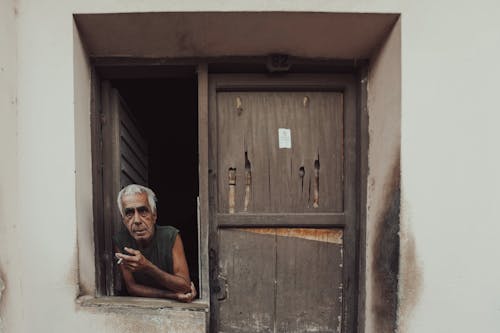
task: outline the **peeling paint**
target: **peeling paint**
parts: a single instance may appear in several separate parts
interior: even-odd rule
[[[342,229],[321,229],[299,228],[243,228],[239,230],[253,233],[275,235],[285,237],[291,237],[335,244],[343,244],[343,233]]]

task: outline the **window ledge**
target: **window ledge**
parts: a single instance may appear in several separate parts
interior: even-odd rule
[[[182,310],[204,312],[209,312],[209,305],[207,300],[201,299],[196,300],[190,303],[184,303],[171,300],[152,298],[134,297],[112,296],[95,297],[86,295],[88,296],[81,296],[77,298],[77,304],[83,307],[96,307],[108,309],[132,309],[130,308],[141,309],[159,310],[161,309]]]

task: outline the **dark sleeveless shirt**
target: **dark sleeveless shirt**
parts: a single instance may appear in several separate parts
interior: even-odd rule
[[[121,232],[113,236],[114,243],[120,250],[123,254],[129,254],[123,249],[126,247],[138,250],[150,261],[159,268],[168,273],[173,274],[173,266],[172,249],[179,230],[171,226],[155,226],[155,232],[151,244],[146,248],[140,249],[134,238],[132,238],[127,230]],[[157,288],[162,288],[150,277],[148,275],[141,272],[134,272],[133,276],[136,282],[137,283]]]

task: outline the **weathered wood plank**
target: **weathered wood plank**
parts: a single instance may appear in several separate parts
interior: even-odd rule
[[[207,73],[208,69],[205,64],[201,70],[207,75],[208,85],[208,108],[206,115],[208,119],[209,129],[207,134],[208,138],[207,146],[208,150],[208,206],[209,214],[208,218],[209,224],[209,245],[208,252],[209,260],[210,306],[211,310],[210,319],[210,332],[218,332],[220,320],[219,315],[219,302],[217,298],[217,290],[219,286],[218,276],[219,272],[219,235],[216,223],[216,214],[219,210],[218,195],[218,153],[217,144],[218,140],[217,117],[217,92],[215,88],[214,81]],[[198,137],[202,137],[201,130]],[[200,177],[200,186],[202,181]],[[200,162],[202,161],[200,155]]]
[[[119,133],[119,99],[117,91],[111,87],[110,83],[106,81],[101,84],[102,108],[103,123],[102,127],[103,143],[103,186],[104,230],[106,236],[104,240],[104,259],[106,263],[106,295],[114,295],[116,284],[120,282],[115,278],[116,272],[113,260],[113,246],[111,237],[121,226],[120,215],[116,206],[116,196],[120,187],[120,161],[119,144],[120,140]]]
[[[199,214],[198,218],[199,228],[199,255],[198,259],[201,266],[200,273],[201,274],[199,290],[199,297],[203,299],[209,299],[209,212],[209,140],[209,116],[208,112],[209,108],[208,87],[208,70],[206,64],[201,64],[198,68],[198,140],[199,162]]]
[[[126,160],[131,164],[136,171],[137,172],[144,175],[148,174],[147,164],[131,149],[131,147],[126,140],[122,137],[122,143],[120,148],[121,150],[122,158]]]
[[[270,229],[270,234],[266,235],[257,234],[243,230],[225,229],[219,231],[220,239],[219,275],[225,280],[226,286],[220,286],[226,289],[226,298],[219,301],[220,332],[244,333],[267,332],[274,332],[274,301],[276,266],[275,260],[276,246],[276,237],[274,233],[274,229]]]
[[[93,190],[92,196],[93,198],[93,229],[95,248],[94,258],[96,265],[96,296],[106,295],[106,267],[107,263],[105,259],[105,240],[107,236],[105,232],[105,212],[103,208],[104,195],[103,190],[103,174],[102,119],[101,107],[102,103],[101,92],[101,80],[94,67],[91,73],[91,129],[92,133],[91,138],[92,168]]]
[[[148,186],[149,173],[148,166],[148,145],[147,140],[140,128],[135,117],[131,113],[124,99],[116,92],[118,100],[118,110],[120,138],[119,146],[120,156],[120,188],[133,183]]]
[[[136,118],[132,115],[124,99],[119,95],[120,107],[120,114],[119,114],[121,125],[125,127],[134,139],[138,146],[138,148],[143,154],[147,154],[148,148],[147,140],[142,132],[138,127]]]
[[[217,225],[221,228],[231,227],[266,226],[306,226],[310,227],[317,226],[322,226],[339,227],[344,226],[346,222],[345,217],[342,213],[337,213],[319,214],[311,213],[299,214],[301,213],[291,214],[268,213],[258,214],[217,214]]]
[[[132,135],[131,132],[128,127],[123,126],[123,123],[121,123],[120,130],[120,139],[122,143],[127,145],[139,161],[145,161],[141,163],[146,167],[147,170],[147,158],[148,160],[147,150],[145,151],[139,146],[138,141],[135,136]]]
[[[240,228],[241,231],[250,232],[258,234],[275,234],[276,236],[303,239],[316,241],[329,243],[341,245],[343,244],[343,233],[342,229],[336,228],[332,229],[302,228],[295,227],[293,228],[280,227],[278,228],[257,228],[254,227],[250,228]]]
[[[129,163],[127,159],[125,159],[123,154],[120,156],[122,157],[121,162],[121,177],[125,176],[124,175],[134,183],[146,186],[148,185],[147,178],[147,173],[145,174],[141,174],[136,170],[138,169],[134,168],[133,164]]]
[[[115,290],[121,290],[121,279],[117,268],[114,263],[112,235],[123,229],[121,217],[116,204],[116,196],[123,186],[132,183],[138,183],[147,185],[147,151],[146,140],[141,136],[140,132],[130,116],[124,101],[117,90],[113,88],[109,82],[104,81],[101,88],[103,121],[102,126],[102,157],[103,169],[102,178],[104,230],[104,259],[106,263],[106,295],[114,295]],[[137,164],[137,159],[145,162]]]
[[[342,280],[343,272],[342,247],[340,234],[342,230],[300,229],[276,229],[280,231],[276,241],[277,254],[276,277],[276,332],[290,333],[313,332],[340,332],[342,313]]]
[[[122,188],[130,184],[132,184],[137,183],[125,173],[122,172],[120,176],[120,188]]]
[[[245,101],[245,105],[237,105],[243,103],[241,97],[237,94],[222,94],[217,96],[218,118],[218,141],[220,149],[218,168],[219,208],[219,212],[230,212],[229,202],[234,202],[234,211],[238,212],[243,210],[244,203],[245,179],[245,161],[246,141],[250,112]],[[232,173],[234,184],[230,184],[230,172]]]
[[[314,114],[312,127],[309,129],[315,136],[317,155],[315,159],[318,159],[319,168],[318,172],[319,188],[319,197],[318,208],[323,211],[323,207],[331,207],[335,212],[343,211],[343,197],[344,193],[343,178],[344,153],[343,104],[343,94],[339,93],[311,93],[311,113]],[[313,161],[312,167],[314,170],[315,166]]]
[[[366,244],[367,234],[366,236],[367,191],[368,159],[369,138],[368,133],[368,108],[367,104],[368,74],[369,67],[368,63],[364,63],[360,68],[357,77],[357,102],[358,114],[356,126],[356,130],[358,134],[357,147],[357,152],[356,156],[358,163],[355,186],[358,200],[356,204],[356,210],[359,212],[357,218],[358,218],[359,232],[357,236],[359,244]],[[358,291],[352,300],[347,300],[355,303],[351,309],[357,312],[356,320],[358,324],[358,332],[365,332],[366,288],[366,246],[359,246],[359,262],[357,267],[358,275],[357,279]]]
[[[245,151],[251,166],[251,194],[247,212],[305,212],[310,211],[339,212],[343,211],[343,156],[343,147],[344,143],[342,94],[334,92],[223,92],[217,94],[219,149],[218,157],[219,187],[219,213],[229,212],[229,193],[234,190],[234,212],[245,212]],[[278,128],[290,129],[292,138],[292,145],[291,149],[279,147]],[[228,183],[229,168],[235,168],[236,184],[231,188]],[[316,187],[321,201],[318,207],[313,207],[313,195]],[[316,182],[315,173],[320,173]],[[315,170],[316,165],[320,166],[320,170]]]

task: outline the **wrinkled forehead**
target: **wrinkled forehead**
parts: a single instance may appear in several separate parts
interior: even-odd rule
[[[122,198],[122,204],[124,209],[127,208],[135,208],[143,206],[148,207],[150,210],[151,208],[149,205],[148,198],[146,193],[140,193],[136,194],[132,194],[124,195]]]

